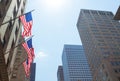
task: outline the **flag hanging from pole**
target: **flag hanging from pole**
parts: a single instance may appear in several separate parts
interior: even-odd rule
[[[23,63],[24,68],[25,72],[27,78],[28,77],[30,73],[30,66],[29,68],[30,63],[29,65],[29,60],[28,59],[24,62]]]
[[[34,49],[32,45],[32,38],[29,38],[29,39],[25,41],[22,45],[25,49],[27,51],[28,57],[28,59],[29,57],[31,61],[32,59],[32,62],[35,55],[34,54]]]
[[[31,36],[31,34],[32,24],[33,24],[31,12],[28,13],[27,13],[24,15],[20,16],[20,19],[23,25],[24,29],[23,33],[22,34],[23,37],[27,36],[25,37]]]
[[[27,42],[28,47],[30,50],[31,54],[34,59],[34,56],[35,58],[34,49],[32,45],[32,38],[30,38]]]

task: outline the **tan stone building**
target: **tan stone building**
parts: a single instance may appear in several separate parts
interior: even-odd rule
[[[114,17],[113,13],[109,11],[105,11],[93,10],[82,9],[79,16],[77,24],[78,31],[80,35],[82,43],[83,43],[83,46],[85,50],[85,53],[87,57],[88,61],[90,65],[90,67],[92,71],[93,76],[96,76],[96,72],[98,72],[100,66],[104,59],[105,58],[109,58],[110,55],[115,56],[113,55],[118,56],[120,56],[120,23],[112,18],[114,18]],[[110,81],[120,81],[118,80],[114,79],[110,79]],[[107,66],[107,63],[106,66],[112,69],[112,67]],[[100,79],[97,79],[94,81],[98,81]],[[110,75],[110,72],[108,72],[108,75]],[[119,77],[120,76],[114,75],[117,77]],[[108,81],[106,80],[100,80],[103,81]],[[106,60],[106,62],[110,62],[108,61]],[[104,78],[104,77],[105,76],[101,77]],[[110,71],[109,69],[108,71]]]
[[[25,51],[21,45],[19,45],[23,39],[21,37],[21,32],[22,26],[20,21],[19,18],[15,19],[13,18],[15,18],[24,13],[25,6],[26,4],[26,0],[0,0],[0,81],[25,81],[26,77],[25,79],[25,74],[24,69],[22,63],[26,58],[26,54],[27,55]],[[9,21],[12,19],[13,19],[15,20]]]
[[[108,58],[104,58],[102,61],[101,65],[100,66],[96,72],[94,76],[94,80],[92,81],[120,81],[120,56],[109,56]]]

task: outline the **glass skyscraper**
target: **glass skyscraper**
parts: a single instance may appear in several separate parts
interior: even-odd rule
[[[89,67],[85,54],[82,46],[80,45],[64,45],[64,47],[62,55],[63,70],[64,76],[64,81],[91,81],[92,79],[92,77]]]

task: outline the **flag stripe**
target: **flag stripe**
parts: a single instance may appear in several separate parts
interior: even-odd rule
[[[23,38],[25,35],[27,37],[31,35],[32,24],[33,24],[31,13],[27,13],[27,14],[20,16],[20,19],[23,25],[24,29],[23,33],[22,34]]]
[[[31,58],[31,51],[28,47],[26,43],[23,43],[22,45],[25,49],[27,52],[29,58]]]
[[[24,62],[23,63],[24,68],[26,75],[26,77],[28,77],[30,73],[30,68],[29,59],[28,59]]]

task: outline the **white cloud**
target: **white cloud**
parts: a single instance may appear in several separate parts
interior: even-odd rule
[[[40,51],[37,55],[36,53],[36,58],[44,58],[48,56],[47,54],[46,54],[42,51]]]

